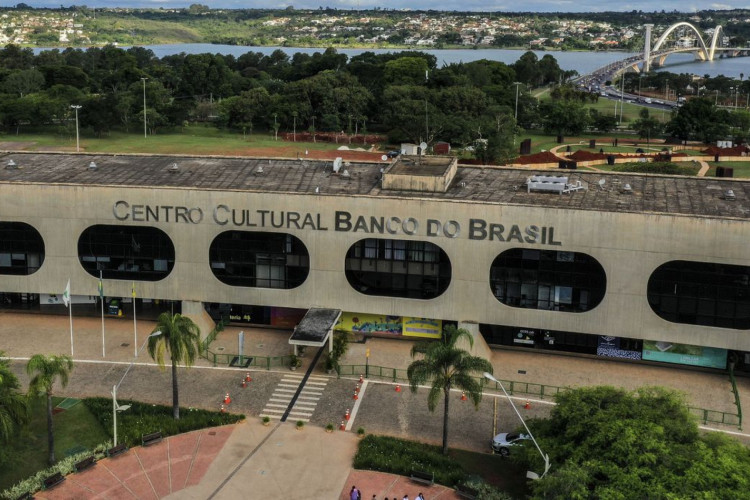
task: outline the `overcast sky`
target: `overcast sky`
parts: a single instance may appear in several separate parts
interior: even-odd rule
[[[420,9],[454,10],[458,7],[463,10],[482,11],[571,12],[602,11],[625,11],[638,10],[649,11],[658,10],[692,12],[699,9],[717,9],[750,8],[750,0],[723,0],[719,2],[707,3],[688,0],[662,0],[658,3],[651,0],[638,0],[618,2],[599,0],[528,0],[521,2],[517,0],[464,0],[460,3],[453,0],[413,0],[409,2],[401,0],[387,0],[375,2],[368,0],[236,0],[187,1],[167,0],[79,0],[75,5],[86,5],[90,7],[133,7],[150,8],[187,7],[193,3],[200,3],[215,8],[281,8],[291,5],[297,8],[312,8],[325,7],[349,9],[377,7],[399,9],[407,8]],[[57,7],[72,4],[55,0],[36,0],[24,2],[34,7]],[[20,2],[14,1],[0,0],[1,6],[14,6]]]

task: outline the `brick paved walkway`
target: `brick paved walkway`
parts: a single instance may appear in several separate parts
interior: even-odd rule
[[[356,486],[360,491],[362,500],[370,500],[374,494],[377,500],[381,500],[391,497],[395,500],[401,500],[405,494],[411,499],[415,499],[417,494],[421,492],[426,500],[457,500],[461,498],[454,490],[440,485],[426,486],[413,483],[406,477],[374,471],[352,470],[346,480],[346,484],[339,497],[342,500],[350,500],[349,493],[352,486]]]
[[[36,493],[33,497],[41,499],[96,499],[115,498],[160,499],[170,494],[198,484],[236,427],[231,425],[215,428],[210,428],[169,437],[160,443],[146,447],[135,447],[119,457],[101,459],[92,467],[79,473],[68,475],[63,483],[53,489]]]

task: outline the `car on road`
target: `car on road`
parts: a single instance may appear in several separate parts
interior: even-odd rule
[[[387,152],[386,155],[389,158],[394,158],[400,155],[402,153],[399,151],[394,150]]]
[[[494,437],[491,443],[491,448],[494,453],[498,453],[503,456],[508,456],[512,448],[519,445],[524,441],[531,439],[528,435],[520,433],[500,433]]]

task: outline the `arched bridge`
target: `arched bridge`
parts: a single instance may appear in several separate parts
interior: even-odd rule
[[[672,25],[657,38],[652,47],[651,32],[652,25],[646,25],[645,44],[644,51],[626,59],[609,64],[605,67],[596,70],[593,74],[606,75],[613,77],[628,71],[639,73],[640,71],[648,72],[652,66],[661,67],[670,55],[682,53],[693,53],[696,59],[702,61],[711,61],[719,57],[741,57],[750,56],[750,46],[732,48],[719,46],[722,35],[724,31],[721,25],[716,26],[710,39],[705,41],[697,27],[688,22],[679,22]],[[667,44],[669,36],[678,30],[683,30],[695,37],[681,40],[676,44]]]

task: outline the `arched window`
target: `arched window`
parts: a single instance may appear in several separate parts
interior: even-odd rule
[[[588,311],[597,306],[604,299],[606,288],[606,275],[601,265],[593,257],[582,253],[546,250],[514,248],[501,253],[493,262],[490,271],[490,288],[495,297],[504,304],[513,307],[578,313]]]
[[[9,275],[31,275],[41,267],[45,257],[45,245],[40,233],[30,225],[22,222],[0,222],[0,274]]]
[[[739,329],[750,329],[750,267],[724,264],[686,261],[670,261],[660,266],[652,273],[648,282],[647,294],[650,307],[660,317],[668,321],[676,323]]]
[[[98,277],[101,270],[104,279],[112,279],[146,281],[158,281],[168,276],[174,267],[175,255],[175,248],[169,236],[161,230],[153,227],[135,226],[95,225],[84,230],[78,241],[78,253],[81,264],[86,271],[93,276]]]
[[[447,288],[450,283],[452,270],[450,261],[446,253],[439,247],[431,243],[420,241],[380,239],[371,238],[358,241],[348,249],[346,258],[345,269],[347,280],[354,289],[367,295],[424,299],[432,299],[441,295]]]
[[[220,234],[212,241],[209,252],[210,266],[213,273],[221,282],[233,286],[290,289],[300,286],[306,279],[309,273],[309,254],[304,244],[297,238],[290,234],[267,232],[227,231]]]

